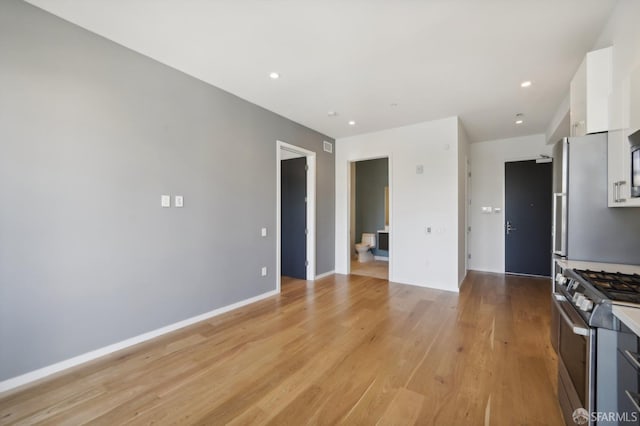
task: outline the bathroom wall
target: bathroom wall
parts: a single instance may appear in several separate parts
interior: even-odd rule
[[[356,196],[355,219],[355,238],[359,243],[363,233],[372,233],[377,236],[377,230],[383,230],[385,226],[385,189],[388,185],[388,159],[385,158],[361,161],[355,163],[356,173],[355,198]],[[376,247],[373,253],[377,256],[388,257],[388,251],[380,250]]]
[[[277,139],[317,152],[317,274],[334,270],[334,157],[321,148],[330,138],[69,23],[19,0],[0,1],[0,226],[0,389],[2,381],[247,299],[273,292],[276,288],[276,168]],[[184,195],[184,208],[160,208],[160,194]],[[261,237],[261,226],[269,229],[267,237]],[[266,278],[260,275],[262,266],[269,268]]]

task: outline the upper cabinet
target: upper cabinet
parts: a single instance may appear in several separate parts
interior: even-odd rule
[[[631,146],[629,142],[629,136],[640,129],[640,66],[636,66],[631,72],[628,78],[625,78],[621,85],[623,92],[621,98],[623,102],[622,111],[622,121],[625,128],[610,131],[608,143],[608,161],[609,207],[640,207],[640,198],[631,197],[632,170],[631,165]]]
[[[612,86],[612,46],[588,53],[571,82],[570,89],[570,114],[571,136],[578,136],[610,130],[610,109]]]
[[[630,78],[629,103],[629,124],[630,134],[631,134],[640,129],[640,63],[632,70]]]
[[[609,207],[640,207],[640,198],[631,198],[631,148],[628,137],[633,133],[630,129],[623,129],[609,132],[608,139],[608,155],[607,159],[608,165],[608,203]]]

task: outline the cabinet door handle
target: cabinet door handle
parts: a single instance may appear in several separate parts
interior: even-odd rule
[[[625,349],[624,353],[627,358],[632,364],[635,368],[640,374],[640,363],[639,358],[640,360],[640,355],[636,353],[632,353],[631,351]]]
[[[618,184],[618,202],[624,202],[627,200],[623,198],[621,196],[621,189],[622,185],[626,185],[627,182],[625,181],[619,181]]]
[[[633,393],[628,390],[625,390],[625,393],[634,406],[637,411],[640,412],[640,395]]]
[[[614,203],[620,202],[619,201],[619,182],[614,182],[613,184],[614,188],[613,193],[613,199]]]

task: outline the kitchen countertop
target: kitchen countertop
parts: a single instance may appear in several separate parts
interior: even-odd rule
[[[640,308],[636,308],[623,306],[613,305],[613,314],[618,318],[637,335],[640,336]]]
[[[585,261],[563,260],[565,259],[555,261],[564,269],[586,269],[598,271],[614,272],[618,272],[626,274],[640,274],[640,266],[636,265],[590,262]]]

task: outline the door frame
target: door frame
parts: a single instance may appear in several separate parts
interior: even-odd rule
[[[307,189],[306,218],[307,226],[306,245],[307,255],[306,280],[315,280],[316,264],[316,153],[312,151],[278,140],[276,146],[276,257],[276,291],[281,292],[281,184],[281,151],[284,150],[306,157],[307,171]]]
[[[351,195],[353,191],[353,183],[351,179],[351,168],[356,162],[379,159],[387,159],[388,163],[388,176],[389,198],[389,249],[388,272],[388,281],[393,281],[393,258],[394,248],[393,225],[393,193],[394,195],[392,177],[392,153],[387,154],[376,155],[347,160],[346,166],[347,170],[346,178],[347,182],[347,189],[346,193],[347,197],[346,209],[347,213],[346,218],[347,222],[346,226],[347,234],[346,243],[347,247],[346,254],[347,255],[346,270],[347,275],[351,273],[351,246],[350,242],[351,228],[351,217],[352,213],[351,204]]]
[[[508,273],[506,271],[506,236],[505,232],[506,222],[506,180],[505,169],[506,163],[536,160],[538,162],[549,162],[553,163],[553,158],[548,159],[540,156],[542,155],[532,155],[528,156],[512,157],[503,161],[502,169],[503,173],[502,192],[502,203],[501,218],[502,222],[501,233],[502,259],[502,274],[540,277],[535,275]],[[551,246],[548,250],[552,250]],[[553,273],[553,268],[550,272]],[[552,257],[552,264],[553,262],[553,255]]]

